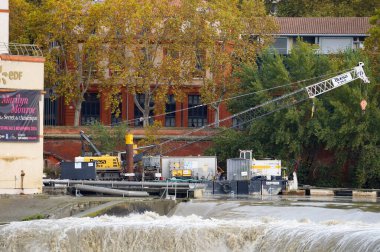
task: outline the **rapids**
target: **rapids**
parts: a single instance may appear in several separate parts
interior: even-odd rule
[[[104,216],[93,218],[67,218],[55,220],[50,219],[25,222],[14,222],[0,227],[0,251],[160,251],[317,251],[380,251],[380,211],[377,203],[329,202],[283,201],[202,200],[180,203],[169,216],[161,216],[152,212],[146,212],[142,214],[133,214],[124,217]]]

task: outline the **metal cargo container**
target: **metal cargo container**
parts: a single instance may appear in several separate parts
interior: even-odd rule
[[[171,178],[172,170],[190,170],[192,175],[191,177],[194,179],[200,179],[211,180],[215,177],[217,166],[217,158],[214,156],[198,156],[182,157],[179,156],[175,157],[161,157],[162,173],[163,178]]]
[[[251,160],[247,159],[239,158],[234,158],[232,159],[227,159],[227,180],[249,180],[251,177],[251,168],[250,170],[251,164]]]

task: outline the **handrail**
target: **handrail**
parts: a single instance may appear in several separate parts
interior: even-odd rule
[[[23,56],[39,57],[43,57],[43,54],[41,49],[36,45],[32,44],[28,44],[10,43],[0,42],[0,54],[12,55]]]

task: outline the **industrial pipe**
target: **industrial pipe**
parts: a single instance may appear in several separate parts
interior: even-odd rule
[[[103,187],[99,187],[86,185],[75,185],[75,189],[83,191],[93,192],[100,193],[108,194],[113,195],[117,195],[125,197],[148,197],[149,195],[147,192],[143,191],[128,191],[116,189],[107,188]]]
[[[62,180],[48,179],[44,179],[43,182],[45,184],[60,184],[73,185],[77,184],[94,185],[125,186],[131,186],[150,187],[148,186],[157,187],[166,187],[167,185],[170,187],[174,187],[175,185],[178,187],[185,187],[195,189],[200,189],[205,188],[205,184],[201,183],[178,182],[168,182],[164,181],[160,182],[149,182],[127,181],[102,181],[80,180]]]

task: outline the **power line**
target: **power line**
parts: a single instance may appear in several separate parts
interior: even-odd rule
[[[223,102],[235,99],[238,99],[243,97],[252,95],[277,89],[293,85],[298,84],[312,80],[324,77],[335,75],[339,73],[347,71],[349,69],[344,69],[346,70],[341,70],[336,72],[318,76],[298,81],[293,82],[288,84],[281,85],[261,90],[248,93],[242,94],[224,99],[223,99],[217,102]],[[166,116],[166,115],[184,111],[197,108],[207,106],[215,103],[218,101],[212,101],[214,102],[205,103],[194,106],[168,112],[163,113],[161,114],[150,116],[146,119],[153,119],[157,117]],[[128,125],[133,123],[137,121],[141,121],[145,119],[141,117],[137,118],[120,122],[113,124],[114,125],[122,124],[124,123]]]
[[[245,123],[253,121],[280,110],[297,104],[309,99],[305,86],[292,92],[273,99],[260,104],[229,116],[220,120],[219,122],[214,122],[196,129],[188,132],[181,136],[176,136],[157,145],[160,147],[165,144],[175,141],[184,136],[188,136],[196,132],[203,130],[216,124],[234,118],[240,118]],[[213,134],[210,134],[176,148],[164,152],[163,154],[173,151],[177,149],[182,148],[191,144],[213,136]],[[268,112],[264,110],[264,107],[273,103],[276,107]],[[216,133],[220,133],[220,131],[215,131]],[[231,127],[236,127],[235,125]]]
[[[231,128],[234,128],[262,118],[266,116],[281,110],[284,109],[288,108],[292,106],[303,102],[309,99],[308,97],[291,104],[289,104],[285,106],[275,109],[259,116],[246,121],[244,121],[236,125],[224,128],[217,130],[215,134],[209,135],[199,138],[198,139],[187,143],[175,148],[170,149],[162,153],[162,155],[172,152],[176,150],[181,149],[197,142],[202,141],[211,137],[213,137],[218,134],[220,134]]]

